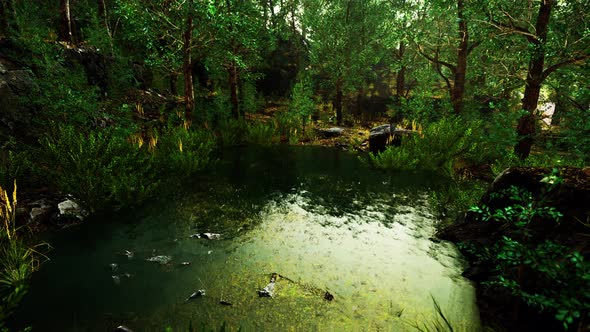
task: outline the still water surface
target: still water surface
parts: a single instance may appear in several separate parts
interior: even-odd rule
[[[194,179],[183,188],[173,188],[142,208],[94,218],[87,223],[54,234],[48,239],[54,247],[50,259],[34,277],[30,291],[16,316],[17,326],[33,326],[35,331],[109,331],[122,324],[136,331],[163,331],[166,326],[176,331],[187,331],[190,323],[197,329],[203,325],[212,328],[225,323],[228,330],[265,331],[416,331],[414,325],[432,324],[437,318],[432,300],[434,296],[457,331],[476,331],[479,323],[473,286],[460,275],[462,266],[458,251],[449,243],[431,240],[437,222],[428,205],[427,193],[445,182],[431,175],[410,173],[390,175],[368,169],[352,154],[324,148],[290,147],[264,148],[250,147],[225,152],[214,171]],[[269,282],[272,273],[279,273],[273,298],[260,298],[256,292]],[[204,232],[221,233],[220,240],[194,239],[189,235]],[[169,264],[145,261],[157,255],[171,256]],[[205,296],[185,301],[197,289],[205,289]],[[326,290],[335,297],[331,302],[324,299]],[[132,259],[124,255],[125,250],[133,252]],[[221,305],[220,299],[233,305]]]

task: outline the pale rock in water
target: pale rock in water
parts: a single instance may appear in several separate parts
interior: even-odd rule
[[[197,291],[192,293],[186,300],[186,301],[200,297],[204,296],[206,293],[206,291],[201,289],[202,290],[197,290]]]
[[[189,237],[194,239],[198,239],[202,238],[210,240],[217,240],[221,238],[221,234],[215,233],[197,233],[189,236]]]
[[[157,256],[151,257],[147,259],[146,260],[150,262],[156,262],[162,265],[169,264],[172,259],[172,257],[171,256],[159,255]]]
[[[81,221],[88,215],[86,211],[81,208],[77,203],[71,200],[68,199],[58,204],[58,207],[60,216],[73,216],[77,218]]]

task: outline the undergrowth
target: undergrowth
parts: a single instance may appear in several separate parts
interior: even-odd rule
[[[27,291],[27,282],[33,272],[38,269],[42,259],[47,257],[39,250],[44,247],[48,247],[48,244],[42,243],[31,246],[22,238],[22,228],[16,226],[17,188],[15,180],[12,195],[9,195],[7,191],[0,186],[0,296],[2,299],[0,306],[0,331],[7,331],[5,324],[6,319],[11,315],[18,305]]]
[[[528,191],[513,186],[498,194],[496,198],[509,200],[510,204],[504,207],[492,209],[485,205],[472,207],[471,211],[479,215],[479,222],[492,223],[500,223],[505,234],[491,246],[481,246],[471,243],[461,245],[462,249],[469,252],[486,265],[493,267],[493,278],[483,284],[489,287],[501,287],[520,300],[541,312],[550,313],[563,324],[565,331],[590,319],[590,264],[580,252],[552,239],[547,239],[545,233],[539,234],[539,229],[545,229],[561,223],[574,221],[562,220],[563,214],[554,207],[547,205],[545,195],[554,190],[559,190],[560,179],[556,170],[541,181],[546,183],[545,194],[540,197],[535,197]],[[534,276],[534,280],[524,279],[523,275]]]

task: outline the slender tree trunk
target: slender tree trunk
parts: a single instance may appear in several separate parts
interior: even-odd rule
[[[75,42],[72,30],[72,26],[70,4],[70,0],[60,0],[60,23],[59,36],[60,40],[71,43]]]
[[[529,61],[529,67],[527,75],[524,96],[522,100],[522,109],[527,112],[519,119],[517,127],[518,141],[514,149],[515,154],[521,159],[526,159],[530,154],[534,136],[536,132],[535,114],[534,113],[537,108],[542,83],[544,79],[545,51],[545,46],[552,7],[555,0],[543,0],[540,5],[535,28],[536,34],[535,38],[529,39],[532,44],[532,54]]]
[[[114,52],[114,49],[111,31],[110,28],[108,18],[107,6],[105,0],[98,0],[98,15],[99,17],[103,22],[104,27],[109,39],[109,44],[111,51],[111,56]]]
[[[460,39],[457,55],[457,63],[455,67],[453,89],[452,87],[451,100],[455,114],[460,114],[463,109],[463,99],[465,87],[465,80],[467,65],[467,61],[469,41],[469,37],[467,23],[464,16],[464,0],[457,0],[457,14],[459,29],[459,41]]]
[[[194,107],[194,89],[192,75],[192,70],[191,47],[192,41],[193,19],[193,15],[192,11],[193,0],[188,0],[188,7],[189,9],[186,24],[186,29],[184,33],[183,54],[183,65],[184,87],[185,116],[185,120],[190,123],[192,120],[192,114]]]
[[[405,51],[405,45],[403,41],[400,41],[399,46],[398,55],[398,59],[402,64],[399,69],[396,76],[396,100],[399,104],[405,95],[405,77],[406,67],[404,63],[403,64],[403,59]]]
[[[232,61],[228,68],[228,80],[230,91],[230,97],[232,116],[237,120],[240,116],[239,110],[238,89],[238,82],[237,67],[234,61]]]
[[[336,88],[335,105],[336,115],[337,125],[341,125],[342,123],[343,118],[342,109],[342,102],[343,96],[342,87],[343,83],[341,78],[339,78],[336,83]]]
[[[228,83],[230,91],[230,99],[232,116],[237,120],[240,116],[239,108],[238,89],[238,80],[237,65],[234,60],[231,60],[227,69],[228,73]],[[235,42],[232,36],[230,42],[231,47],[232,45],[232,53],[236,54]],[[232,14],[231,2],[230,0],[226,0],[227,10],[228,8],[228,14]],[[233,24],[230,23],[229,29],[230,31],[230,35],[233,35]],[[272,9],[272,1],[271,3],[271,11]]]

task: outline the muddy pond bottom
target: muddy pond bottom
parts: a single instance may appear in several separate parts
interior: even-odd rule
[[[386,177],[365,168],[354,156],[332,151],[319,154],[329,163],[317,164],[317,149],[291,151],[291,161],[278,169],[274,158],[260,158],[260,152],[247,153],[239,162],[222,160],[218,175],[197,182],[191,191],[184,191],[140,210],[105,217],[61,232],[48,239],[56,249],[51,254],[52,259],[34,276],[32,286],[16,316],[15,327],[30,326],[39,331],[111,331],[121,324],[135,331],[163,331],[168,327],[175,331],[220,329],[250,331],[416,331],[443,321],[435,309],[435,300],[456,331],[475,331],[480,327],[473,286],[461,276],[461,261],[455,246],[443,241],[433,241],[436,221],[428,205],[428,185],[407,183],[408,177]],[[273,285],[271,297],[261,297],[258,292],[270,283],[273,272],[278,275]],[[220,238],[207,239],[204,233],[220,233]],[[188,298],[200,289],[205,293]]]

